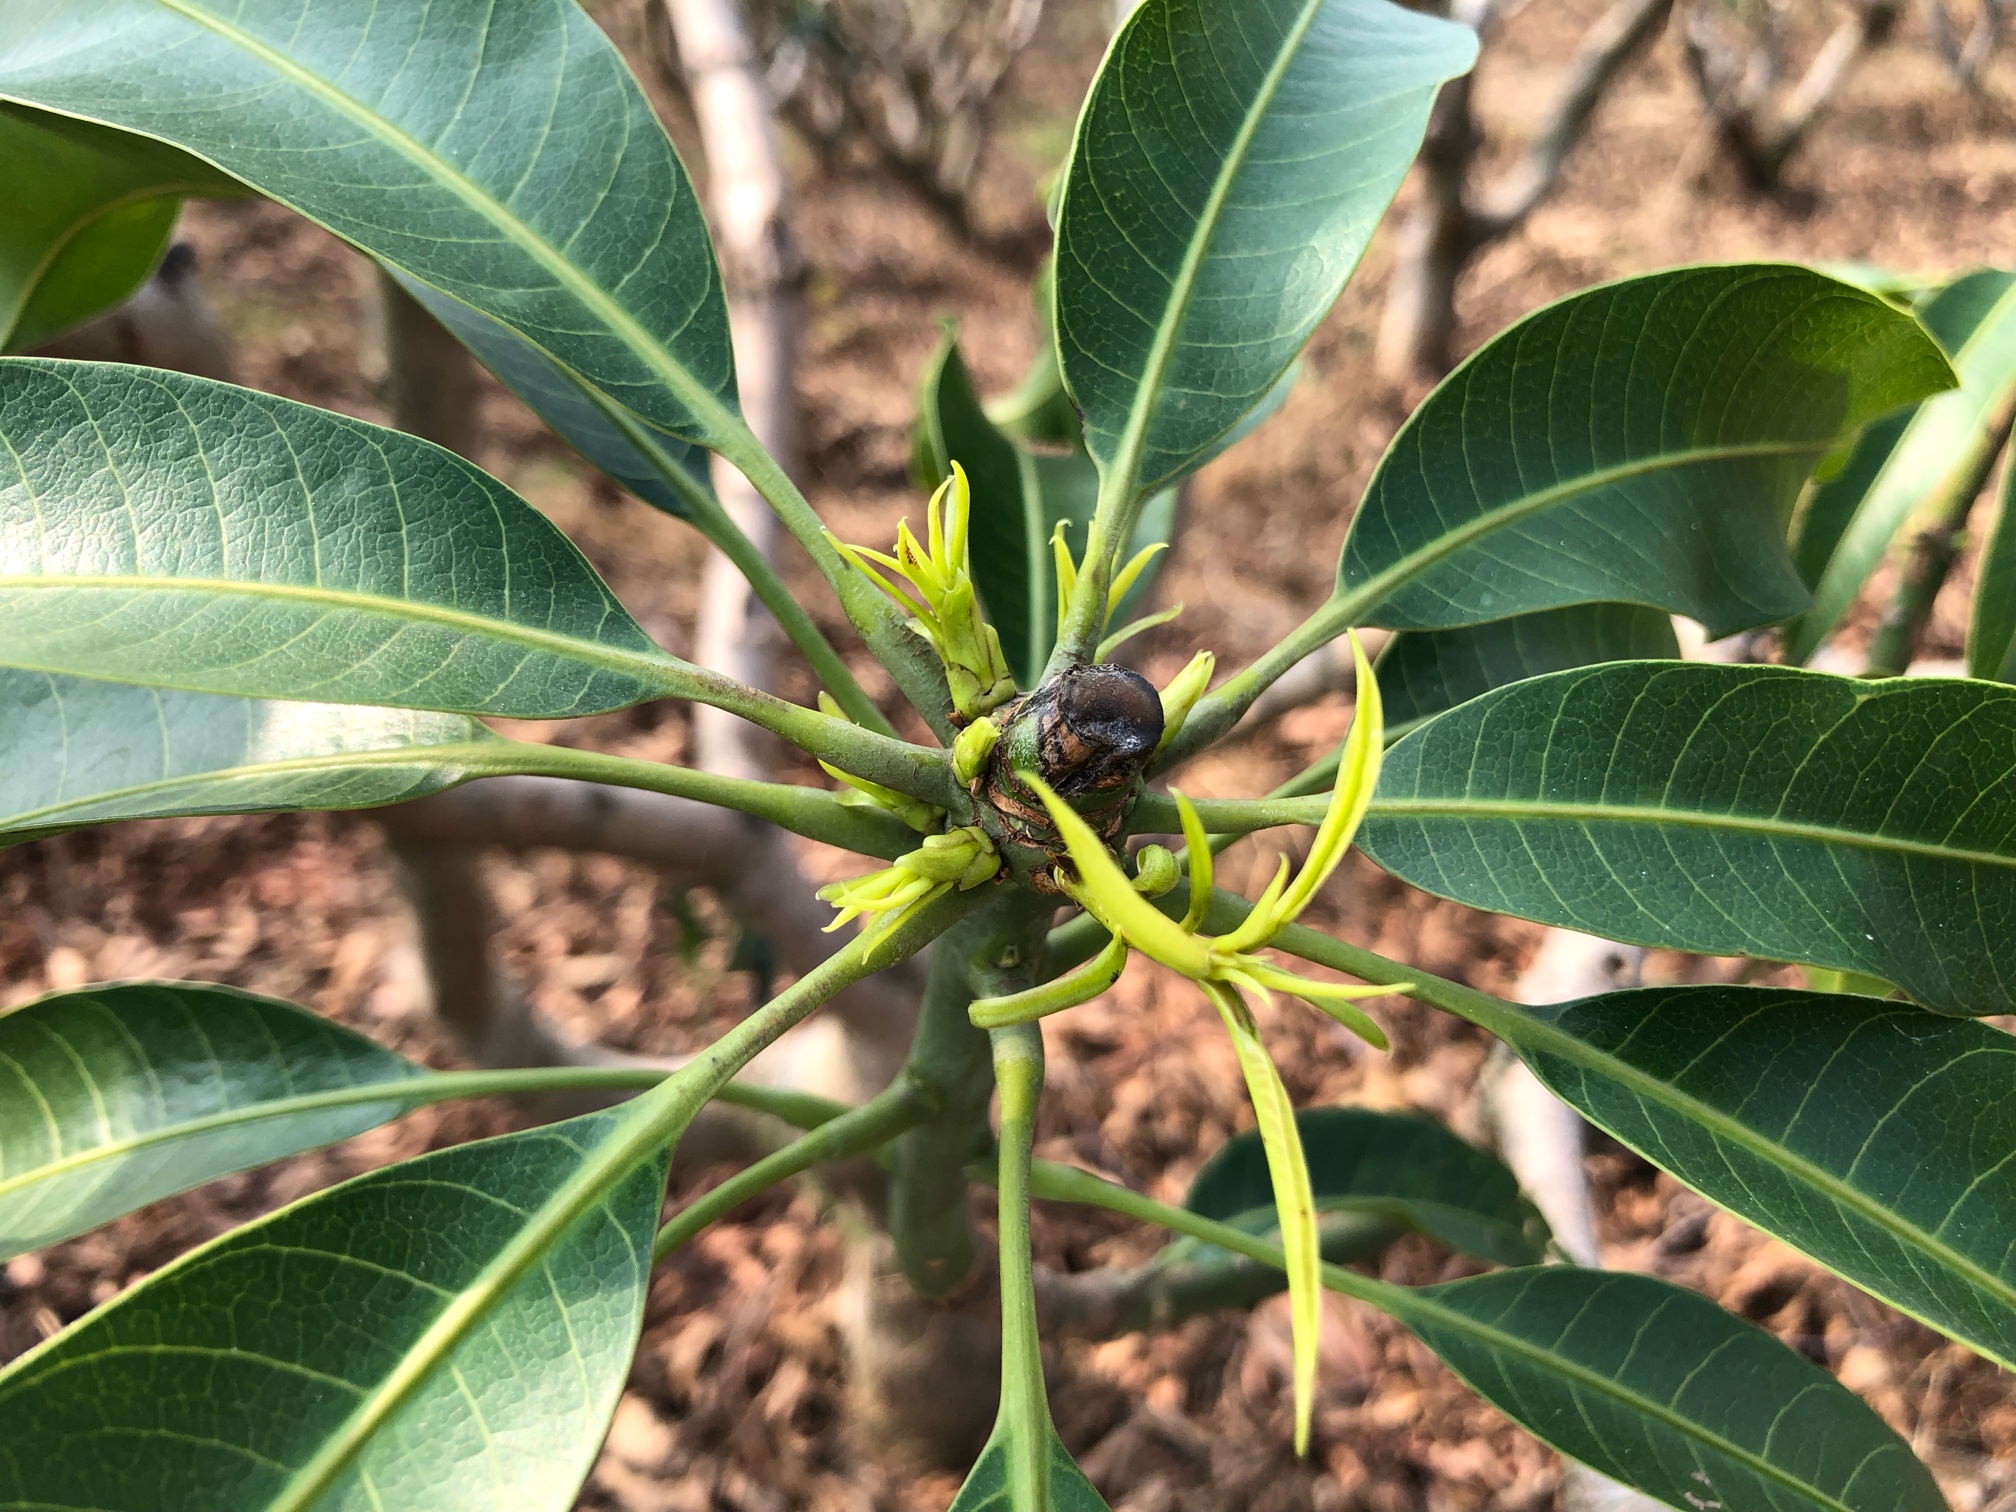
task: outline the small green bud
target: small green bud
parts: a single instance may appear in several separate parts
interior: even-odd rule
[[[960,732],[952,747],[952,763],[956,778],[963,785],[970,786],[984,771],[1000,735],[998,727],[988,718],[980,717]]]
[[[1206,690],[1215,670],[1215,656],[1207,651],[1199,651],[1160,694],[1164,717],[1164,726],[1157,752],[1166,747],[1181,728],[1189,713]]]
[[[817,706],[821,712],[833,718],[845,720],[849,718],[834,696],[824,689],[819,689],[816,696]]]
[[[1133,880],[1135,889],[1145,897],[1156,898],[1165,895],[1175,887],[1180,877],[1180,869],[1174,854],[1167,848],[1158,844],[1148,844],[1136,854],[1136,874]]]

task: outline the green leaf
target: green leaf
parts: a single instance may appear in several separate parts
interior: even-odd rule
[[[0,370],[0,664],[204,692],[544,717],[579,715],[694,691],[694,670],[660,652],[563,535],[523,500],[454,454],[423,441],[318,409],[193,377],[119,366],[8,358]]]
[[[1444,897],[1614,939],[1712,954],[1740,954],[1861,972],[1894,982],[1922,1004],[1956,1014],[2016,1011],[2016,689],[1978,681],[1920,679],[1873,682],[1787,668],[1651,662],[1558,673],[1491,692],[1424,725],[1391,748],[1359,842],[1374,860],[1405,880]]]
[[[1694,986],[1635,990],[1520,1011],[1499,1028],[1546,1085],[1585,1116],[1693,1188],[1884,1300],[2006,1365],[2016,1368],[2016,1251],[2010,1243],[2016,1179],[2016,1037],[1986,1024],[1940,1017],[1897,1001],[1766,988]]]
[[[1680,651],[1669,616],[1634,604],[1594,603],[1532,613],[1479,626],[1437,631],[1404,632],[1393,636],[1377,660],[1377,673],[1387,712],[1389,740],[1428,718],[1494,688],[1546,673],[1613,661],[1680,657]]]
[[[1689,267],[1584,291],[1525,318],[1461,365],[1400,429],[1368,488],[1345,543],[1329,613],[1339,626],[1374,622],[1398,629],[1447,628],[1595,600],[1630,601],[1692,616],[1717,636],[1798,613],[1809,599],[1784,543],[1789,518],[1807,474],[1850,432],[1953,381],[1941,351],[1914,319],[1872,294],[1796,266]]]
[[[1368,1213],[1386,1216],[1461,1253],[1505,1265],[1534,1265],[1543,1259],[1549,1235],[1544,1220],[1520,1192],[1514,1174],[1496,1158],[1462,1140],[1427,1116],[1348,1107],[1301,1109],[1294,1117],[1306,1155],[1317,1213]],[[1258,1234],[1276,1227],[1273,1190],[1258,1132],[1246,1131],[1224,1144],[1195,1176],[1184,1203],[1188,1209]]]
[[[0,1506],[202,1507],[220,1512],[505,1507],[521,1512],[569,1509],[606,1432],[638,1335],[669,1151],[637,1148],[638,1105],[448,1150],[365,1175],[223,1237],[164,1269],[0,1372]]]
[[[1419,1290],[1381,1286],[1374,1303],[1396,1316],[1478,1393],[1545,1442],[1612,1478],[1691,1512],[1719,1508],[1795,1512],[1945,1512],[1946,1505],[1927,1469],[1869,1407],[1812,1362],[1703,1297],[1647,1276],[1550,1266],[1504,1271]]]
[[[1837,496],[1816,496],[1808,508],[1810,545],[1802,542],[1805,557],[1825,563],[1815,582],[1812,609],[1801,618],[1788,639],[1787,658],[1802,662],[1810,658],[1836,626],[1882,560],[1897,532],[1917,509],[1954,490],[1977,490],[2007,430],[2009,407],[2016,402],[2016,273],[1988,270],[1966,276],[1941,291],[1922,311],[1924,322],[1951,355],[1961,387],[1926,401],[1899,431],[1887,455],[1875,456],[1891,426],[1864,441]]]
[[[158,142],[17,105],[0,104],[0,175],[8,184],[8,211],[0,221],[0,351],[27,349],[43,343],[123,302],[148,277],[167,243],[184,195],[237,193],[239,186],[206,163]]]
[[[1337,297],[1420,144],[1438,84],[1469,69],[1477,47],[1470,29],[1407,12],[1382,0],[1146,0],[1120,31],[1085,102],[1066,176],[1057,230],[1055,324],[1064,380],[1085,418],[1086,442],[1115,494],[1131,498],[1171,480],[1190,467],[1270,391]]]
[[[712,499],[708,455],[703,448],[618,411],[584,382],[509,327],[394,269],[391,275],[532,411],[585,459],[634,495],[675,518],[693,521],[695,499]],[[662,467],[643,449],[648,444],[664,462]]]
[[[466,717],[369,707],[242,699],[0,669],[0,770],[8,774],[0,793],[0,845],[57,829],[108,821],[181,815],[363,808],[398,802],[443,789],[485,769],[484,754],[509,749],[480,724]]]
[[[187,983],[132,983],[56,993],[0,1015],[0,1260],[83,1233],[138,1207],[229,1173],[342,1140],[394,1117],[410,1105],[395,1098],[241,1122],[232,1118],[265,1103],[412,1079],[421,1069],[371,1040],[293,1005],[226,987]]]
[[[504,323],[621,404],[677,435],[702,442],[739,426],[722,284],[695,193],[649,105],[605,35],[573,4],[445,0],[388,9],[369,0],[320,0],[306,19],[295,0],[55,0],[0,15],[0,94],[147,134],[188,149],[433,287]]]
[[[1968,668],[1972,676],[2016,683],[2016,467],[2005,462],[1996,518],[1978,566],[1967,644]]]
[[[956,459],[967,472],[973,495],[970,531],[973,574],[989,621],[997,629],[1019,686],[1034,687],[1056,642],[1056,587],[1050,536],[1059,521],[1068,522],[1067,541],[1080,554],[1098,499],[1098,469],[1081,446],[1065,453],[1029,451],[1015,444],[988,419],[958,351],[956,330],[949,329],[923,375],[913,442],[913,481],[925,492],[938,486]],[[1141,509],[1122,560],[1148,545],[1173,539],[1178,509],[1177,491],[1171,487],[1152,496]],[[1131,616],[1150,591],[1162,564],[1159,558],[1150,564],[1114,611],[1116,628]]]
[[[999,1423],[952,1504],[948,1512],[1035,1512],[1017,1503],[1009,1480],[1015,1452],[1008,1423]],[[1050,1428],[1048,1507],[1042,1512],[1108,1512],[1108,1505],[1084,1476]]]

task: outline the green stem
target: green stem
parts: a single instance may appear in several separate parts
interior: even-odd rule
[[[654,1246],[653,1261],[660,1261],[741,1203],[818,1165],[851,1158],[878,1148],[928,1116],[929,1107],[913,1083],[903,1077],[861,1107],[843,1109],[816,1123],[805,1135],[745,1169],[686,1206],[659,1230]]]
[[[928,643],[909,628],[906,615],[839,555],[810,503],[749,429],[738,421],[715,442],[715,449],[739,471],[771,506],[832,587],[844,612],[912,705],[942,740],[948,743],[957,732],[950,721],[951,701],[942,664]]]
[[[1330,800],[1328,792],[1309,796],[1277,796],[1248,800],[1197,800],[1193,803],[1207,833],[1226,836],[1228,843],[1244,835],[1269,828],[1294,825],[1316,826],[1321,822]],[[1175,801],[1162,793],[1143,792],[1129,816],[1130,833],[1178,834],[1182,831]]]
[[[991,1031],[992,1061],[1001,1104],[998,1158],[998,1218],[1002,1337],[1001,1418],[1019,1430],[1008,1435],[1010,1505],[1028,1512],[1048,1512],[1051,1423],[1045,1390],[1036,1313],[1030,1227],[1031,1173],[1036,1116],[1044,1078],[1044,1052],[1040,1028],[1032,1023]]]
[[[581,390],[645,457],[664,482],[684,500],[694,526],[735,564],[758,597],[854,723],[892,738],[896,732],[846,666],[837,651],[778,576],[774,568],[721,505],[717,497],[671,458],[650,431],[592,387],[583,383]]]
[[[821,789],[732,777],[666,764],[567,747],[500,741],[472,745],[455,766],[470,776],[521,775],[565,777],[694,800],[750,814],[792,832],[862,854],[891,859],[916,847],[917,833],[890,814],[841,803],[838,795]]]
[[[1157,763],[1158,770],[1167,770],[1226,736],[1260,694],[1304,658],[1354,626],[1353,616],[1371,608],[1362,592],[1347,598],[1332,597],[1283,639],[1253,663],[1199,700]]]

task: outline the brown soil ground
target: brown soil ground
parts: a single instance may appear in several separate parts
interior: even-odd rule
[[[1709,149],[1674,38],[1663,40],[1604,108],[1559,197],[1470,271],[1460,309],[1466,347],[1540,303],[1596,280],[1672,262],[1770,257],[1863,260],[1933,274],[2016,257],[2016,59],[2004,56],[1978,96],[1961,92],[1938,68],[1915,10],[1892,48],[1858,73],[1775,199],[1745,197]],[[1536,1512],[1554,1502],[1555,1457],[1478,1402],[1390,1322],[1331,1298],[1314,1451],[1301,1462],[1288,1449],[1287,1324],[1281,1305],[1057,1353],[1054,1384],[1063,1436],[1116,1509]],[[429,1018],[409,931],[375,826],[365,817],[306,816],[164,823],[69,835],[0,856],[0,1007],[88,981],[149,975],[218,980],[301,1001],[439,1065],[453,1054]],[[915,500],[903,477],[913,384],[943,313],[957,313],[983,385],[1012,382],[1033,346],[1026,287],[1042,238],[1034,194],[1098,55],[1105,0],[1052,0],[1041,36],[1016,70],[996,120],[976,243],[958,236],[903,184],[865,162],[800,160],[800,236],[811,268],[801,390],[809,493],[843,538],[879,540]],[[842,1227],[814,1189],[801,1187],[751,1203],[662,1268],[618,1429],[581,1505],[634,1512],[942,1509],[957,1478],[888,1462],[850,1435],[833,1307],[846,1260]],[[1353,500],[1410,399],[1371,377],[1369,350],[1390,260],[1384,238],[1310,349],[1303,381],[1262,435],[1205,471],[1160,591],[1187,612],[1144,644],[1140,665],[1160,682],[1200,644],[1237,666],[1286,630],[1324,594]],[[1858,1389],[1933,1464],[1958,1512],[2016,1508],[2016,1389],[1992,1367],[1829,1277],[1611,1146],[1592,1153],[1608,1261],[1693,1285],[1772,1329]],[[694,949],[652,875],[606,858],[550,854],[494,867],[507,958],[543,1012],[576,1032],[639,1051],[693,1048],[749,1006],[749,984],[717,937]],[[1138,966],[1107,999],[1054,1022],[1042,1154],[1087,1164],[1167,1198],[1250,1114],[1230,1051],[1196,994]],[[187,227],[252,385],[382,419],[359,355],[362,269],[348,250],[274,206],[198,206]],[[0,1359],[9,1358],[198,1241],[359,1169],[512,1126],[511,1109],[471,1104],[424,1112],[331,1151],[219,1183],[7,1268],[0,1282]],[[675,651],[687,650],[702,550],[694,536],[601,483],[504,394],[486,399],[483,461],[571,532],[649,628]],[[1317,1015],[1280,1011],[1265,1025],[1296,1101],[1421,1107],[1474,1133],[1470,1090],[1487,1048],[1477,1033],[1431,1011],[1380,1004],[1395,1049],[1380,1057]],[[1488,990],[1508,988],[1539,931],[1427,899],[1353,858],[1309,922]],[[1494,166],[1538,119],[1597,0],[1538,0],[1520,12],[1481,75]],[[1336,741],[1348,711],[1334,698],[1198,765],[1188,789],[1215,796],[1262,792]],[[1042,1261],[1057,1268],[1140,1261],[1157,1241],[1106,1216],[1045,1210],[1037,1226]],[[656,706],[545,733],[669,760],[684,749],[683,713]],[[1461,1273],[1440,1253],[1410,1240],[1389,1254],[1383,1273],[1408,1282]],[[1965,621],[1965,572],[1941,601],[1927,651],[1957,654]],[[1230,882],[1250,885],[1272,857],[1251,842],[1227,856]],[[604,7],[626,46],[642,47],[641,0]],[[1655,980],[1727,969],[1727,964],[1654,958]],[[675,1201],[723,1174],[681,1169]],[[647,62],[677,135],[686,120]]]

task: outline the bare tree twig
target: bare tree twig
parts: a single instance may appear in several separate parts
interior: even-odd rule
[[[1964,43],[1959,38],[1945,0],[1929,0],[1934,46],[1957,79],[1971,91],[1979,92],[1981,73],[1999,45],[2008,14],[2009,0],[1979,0],[1979,11]]]

